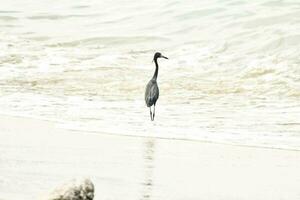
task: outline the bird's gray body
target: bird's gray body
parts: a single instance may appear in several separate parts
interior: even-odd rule
[[[156,104],[156,102],[159,97],[159,89],[157,83],[158,82],[154,79],[151,79],[148,83],[146,87],[145,96],[145,100],[147,107],[151,107],[151,106]]]

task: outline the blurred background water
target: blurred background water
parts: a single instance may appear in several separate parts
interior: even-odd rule
[[[183,1],[168,0],[164,1],[136,1],[118,0],[114,1],[80,0],[76,1],[66,0],[55,2],[48,0],[39,1],[3,0],[0,4],[0,113],[5,114],[38,118],[56,121],[61,127],[100,133],[198,140],[244,145],[249,145],[300,150],[300,2],[293,0],[276,0],[272,1],[260,0],[249,1],[243,0]],[[153,55],[158,50],[170,59],[161,61],[158,81],[160,88],[160,98],[157,105],[155,122],[150,122],[149,111],[144,102],[144,91],[146,84],[154,72]]]

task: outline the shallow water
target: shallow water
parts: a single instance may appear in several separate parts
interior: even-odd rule
[[[296,1],[244,1],[240,0],[212,1],[119,1],[76,1],[64,0],[59,2],[47,1],[7,1],[2,1],[0,11],[0,99],[1,113],[13,115],[34,117],[56,121],[64,128],[86,130],[95,133],[102,133],[187,139],[300,150],[300,54],[299,48],[300,30],[300,3]],[[144,88],[154,71],[152,58],[155,51],[161,51],[170,60],[160,60],[159,82],[160,92],[155,122],[150,122],[149,111],[144,102]]]

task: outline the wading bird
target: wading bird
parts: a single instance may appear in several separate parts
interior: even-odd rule
[[[150,110],[150,117],[153,122],[155,115],[155,108],[156,102],[159,97],[159,90],[157,82],[158,70],[158,65],[157,60],[158,58],[162,58],[169,59],[161,54],[162,53],[156,52],[154,56],[153,61],[155,62],[155,66],[156,66],[154,74],[152,78],[148,83],[146,87],[145,96],[145,101],[148,108],[149,106]],[[151,108],[153,105],[153,112],[152,114]]]

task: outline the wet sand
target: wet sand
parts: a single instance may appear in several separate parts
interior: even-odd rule
[[[137,199],[178,200],[197,200],[201,199],[212,200],[226,200],[230,199],[247,200],[278,200],[300,200],[300,152],[283,150],[236,146],[188,141],[147,138],[115,136],[104,134],[93,134],[65,130],[52,123],[38,120],[14,117],[0,116],[0,200],[37,199],[44,195],[53,188],[66,180],[77,177],[90,177],[95,184],[95,200],[133,200]]]

